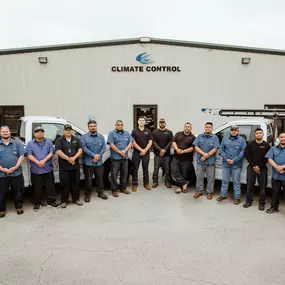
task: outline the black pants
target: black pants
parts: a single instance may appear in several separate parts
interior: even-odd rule
[[[260,188],[259,204],[261,205],[265,205],[266,194],[267,178],[267,169],[266,167],[261,169],[259,174],[256,173],[250,165],[248,165],[247,168],[247,186],[246,203],[251,204],[252,204],[253,200],[253,191],[256,180],[257,178],[259,188]]]
[[[159,170],[161,166],[163,167],[165,176],[165,184],[168,183],[170,183],[170,156],[160,156],[155,154],[154,159],[154,166],[153,179],[153,183],[158,183],[159,179]]]
[[[22,173],[21,175],[15,176],[14,177],[10,176],[0,177],[0,212],[5,212],[6,210],[6,198],[10,185],[12,189],[14,197],[14,204],[16,209],[21,208],[22,208],[23,201],[24,185],[24,179]]]
[[[79,200],[80,196],[79,182],[80,180],[80,173],[79,169],[75,169],[71,170],[59,170],[59,172],[60,184],[62,189],[61,202],[68,202],[70,189],[71,190],[72,200],[72,201],[76,201]]]
[[[278,209],[279,205],[279,196],[281,191],[281,187],[282,187],[284,192],[285,190],[285,181],[281,180],[276,180],[272,178],[272,192],[271,207],[277,209]]]
[[[133,185],[138,185],[138,171],[140,163],[140,161],[142,161],[143,175],[143,183],[144,185],[149,184],[149,173],[148,169],[150,157],[150,153],[149,152],[147,153],[143,156],[140,155],[140,153],[134,152],[132,158],[133,171],[132,182]]]
[[[183,185],[186,184],[190,177],[189,178],[189,173],[192,168],[192,162],[188,161],[179,161],[174,156],[171,165],[171,172],[173,176],[177,183],[177,186],[181,188],[182,188]]]
[[[103,192],[104,188],[103,171],[103,165],[97,166],[90,166],[84,165],[85,183],[85,194],[86,196],[90,196],[92,192],[92,180],[94,175],[97,191],[97,193],[99,193]]]
[[[34,199],[34,204],[41,204],[41,201],[44,193],[46,195],[48,204],[56,201],[55,195],[55,191],[54,178],[53,171],[50,171],[52,172],[41,174],[31,174],[31,178],[33,189],[33,195],[34,193],[33,201]]]
[[[120,189],[126,189],[127,187],[128,166],[128,160],[126,159],[117,160],[115,159],[111,159],[111,187],[112,191],[117,191]],[[120,181],[118,185],[118,175],[120,172]]]

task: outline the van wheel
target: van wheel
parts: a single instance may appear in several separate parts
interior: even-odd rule
[[[110,178],[109,178],[111,167],[111,163],[110,159],[109,159],[105,161],[103,165],[104,169],[103,175],[104,187],[106,189],[110,189],[111,187]]]

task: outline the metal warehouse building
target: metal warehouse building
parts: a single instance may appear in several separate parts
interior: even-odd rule
[[[201,112],[202,107],[221,108],[244,108],[285,107],[284,91],[285,87],[285,51],[221,45],[149,38],[132,39],[27,48],[0,51],[0,124],[9,124],[15,130],[18,117],[25,115],[46,115],[63,117],[86,130],[86,122],[93,117],[97,120],[99,131],[105,133],[112,129],[117,119],[123,119],[126,129],[132,130],[139,115],[144,115],[147,119],[150,129],[157,128],[157,118],[164,117],[168,122],[168,127],[175,132],[181,129],[186,121],[192,122],[194,134],[201,131],[206,120],[211,120],[218,125],[221,120],[217,117],[210,118]]]

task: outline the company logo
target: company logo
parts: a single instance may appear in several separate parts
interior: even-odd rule
[[[143,64],[149,64],[154,62],[155,61],[151,61],[150,56],[150,55],[145,52],[140,54],[136,57],[136,59],[137,61]]]

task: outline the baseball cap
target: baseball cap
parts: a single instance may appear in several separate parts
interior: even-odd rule
[[[70,124],[66,124],[65,126],[64,124],[64,130],[72,130],[72,126]]]
[[[41,131],[44,132],[44,131],[43,127],[39,126],[35,128],[34,131],[35,132]]]
[[[236,125],[231,125],[231,130],[239,130],[239,127]]]

